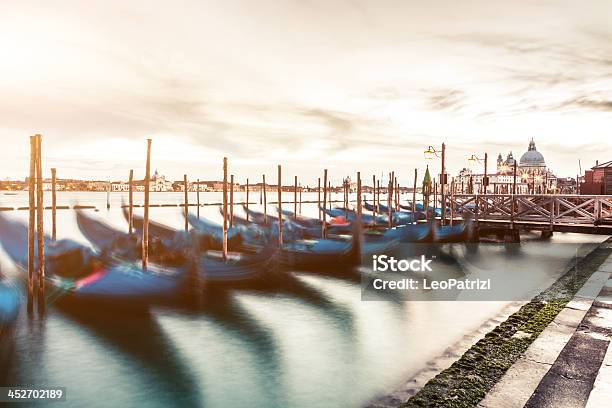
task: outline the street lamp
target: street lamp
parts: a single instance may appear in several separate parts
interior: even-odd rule
[[[445,189],[445,185],[447,181],[445,167],[445,143],[442,143],[440,151],[430,145],[428,147],[424,152],[424,156],[426,160],[431,160],[435,157],[440,157],[441,159],[440,193],[441,199],[441,210],[442,214],[441,221],[441,225],[445,225],[446,217]],[[425,209],[427,211],[429,210]]]
[[[489,182],[487,172],[487,167],[488,155],[485,151],[484,158],[480,158],[473,154],[468,158],[468,163],[469,161],[470,166],[474,167],[477,163],[482,162],[484,162],[484,175],[482,181],[483,193],[485,194],[487,193],[487,189]]]

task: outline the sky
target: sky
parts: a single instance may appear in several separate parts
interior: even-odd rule
[[[95,1],[0,1],[0,178],[24,179],[29,167],[29,134],[42,133],[45,175],[55,166],[60,178],[126,179],[130,168],[141,178],[144,173],[146,138],[152,138],[152,166],[170,178],[220,179],[224,155],[238,180],[258,180],[264,172],[273,180],[279,163],[288,182],[297,174],[302,184],[313,184],[327,167],[333,182],[360,170],[366,179],[395,170],[401,184],[411,184],[415,167],[421,175],[427,163],[422,152],[429,146],[447,145],[447,166],[452,174],[468,165],[467,157],[488,153],[492,167],[497,154],[512,151],[518,159],[533,136],[548,165],[560,177],[573,176],[596,162],[612,160],[612,4],[609,0],[571,1],[461,1],[353,0]],[[428,162],[434,172],[439,171],[439,160]]]

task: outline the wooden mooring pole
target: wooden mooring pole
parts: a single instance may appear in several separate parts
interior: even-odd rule
[[[322,218],[321,209],[321,179],[319,176],[318,180],[317,195],[317,202],[318,218],[320,222]]]
[[[302,191],[303,189],[301,185],[299,188],[299,213],[300,217],[302,213]]]
[[[34,245],[36,221],[35,183],[36,173],[36,136],[30,136],[30,173],[28,182],[29,192],[29,212],[28,235],[28,302],[27,307],[28,313],[32,313],[34,300],[34,279],[35,257],[35,245]]]
[[[282,182],[281,169],[281,165],[278,165],[278,239],[279,247],[282,247],[283,243],[282,228],[283,221],[282,223]]]
[[[373,182],[373,185],[372,189],[373,195],[372,194],[373,200],[372,204],[373,206],[373,218],[372,225],[376,227],[377,204],[376,206],[376,177],[374,174],[372,178]]]
[[[247,177],[246,182],[246,206],[247,214],[248,214],[249,202],[249,180]],[[248,215],[247,216],[247,221],[248,219]]]
[[[393,171],[390,175],[387,194],[387,198],[389,225],[390,228],[393,227],[393,222],[392,205],[393,203],[392,201],[393,193],[394,173]]]
[[[322,237],[325,238],[327,233],[326,228],[326,214],[325,207],[326,209],[327,191],[327,169],[324,169],[323,186],[324,191],[323,192],[323,209],[324,209],[322,213]]]
[[[110,209],[110,197],[111,187],[111,183],[110,180],[107,184],[107,210]]]
[[[294,219],[297,219],[297,195],[298,183],[298,179],[296,175],[294,178]]]
[[[151,143],[151,139],[147,139],[147,150],[146,161],[145,176],[144,207],[143,225],[142,248],[142,268],[145,272],[148,266],[149,244],[149,203],[150,181],[150,163]]]
[[[224,157],[223,162],[223,232],[222,243],[223,259],[227,259],[228,253],[227,230],[228,232],[228,212],[227,181],[227,168],[228,162],[227,157]]]
[[[234,176],[233,173],[230,177],[230,205],[229,209],[230,213],[229,220],[229,225],[231,229],[233,226],[233,212],[234,202],[233,198],[234,186]]]
[[[54,242],[57,238],[57,226],[56,228],[57,220],[57,215],[56,211],[57,211],[56,188],[56,168],[51,168],[52,182],[52,239]]]
[[[184,226],[185,232],[188,232],[189,228],[188,214],[189,198],[188,199],[189,186],[187,176],[188,175],[184,174]]]
[[[263,176],[263,200],[264,220],[264,225],[267,225],[267,199],[266,192],[267,188],[266,186],[265,173]]]
[[[416,198],[417,184],[418,170],[416,167],[414,171],[413,193],[412,205],[413,219],[416,224],[417,218],[416,214]]]
[[[133,231],[133,169],[130,169],[129,176],[129,186],[128,184],[129,192],[129,199],[128,220],[128,231],[129,235],[132,235]]]
[[[44,244],[43,211],[44,213],[43,194],[42,161],[42,138],[40,134],[36,134],[36,174],[37,196],[37,252],[38,297],[37,299],[39,312],[44,312],[45,308],[45,267]]]
[[[196,196],[197,214],[197,218],[200,219],[200,188],[201,184],[200,183],[200,179],[197,179],[196,192]]]

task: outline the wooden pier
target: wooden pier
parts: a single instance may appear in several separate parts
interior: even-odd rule
[[[485,226],[512,229],[523,229],[566,232],[612,235],[612,195],[567,195],[545,194],[528,195],[518,194],[454,194],[446,198],[456,221],[467,215],[471,216],[479,227]]]

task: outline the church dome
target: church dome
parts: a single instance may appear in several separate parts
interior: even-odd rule
[[[536,150],[535,142],[532,139],[529,144],[528,151],[524,153],[521,157],[519,162],[520,166],[529,167],[545,167],[545,162],[544,158],[542,154]]]

